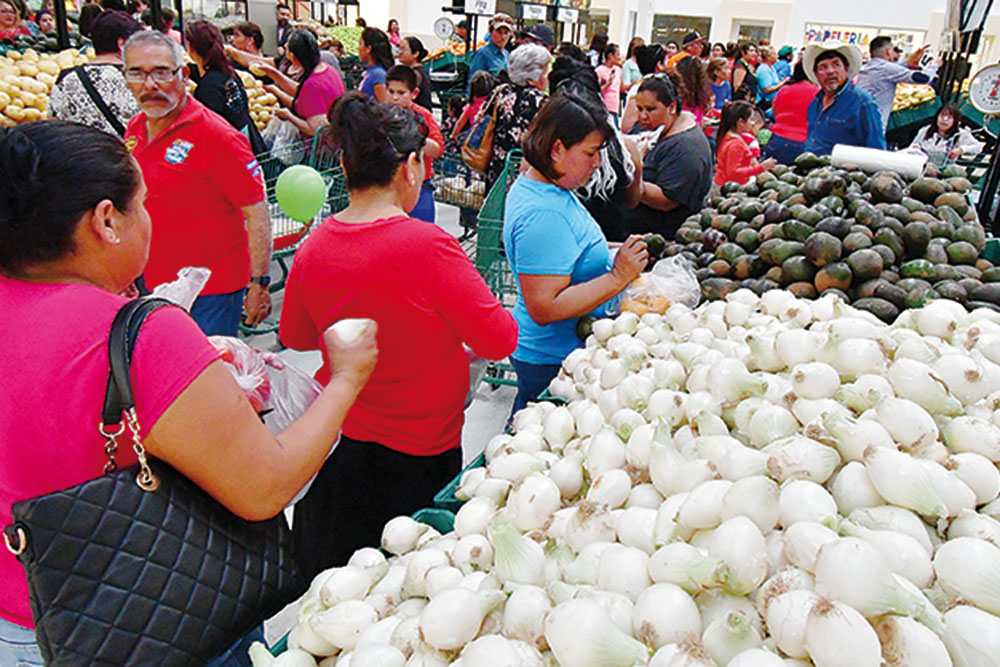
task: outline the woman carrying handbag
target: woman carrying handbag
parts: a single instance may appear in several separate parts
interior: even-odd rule
[[[275,437],[264,426],[211,345],[186,313],[175,307],[161,307],[125,332],[135,343],[125,351],[125,373],[116,379],[120,392],[110,391],[109,330],[128,299],[119,296],[143,271],[150,240],[150,221],[143,204],[146,191],[138,166],[118,138],[81,125],[53,121],[0,130],[0,305],[6,313],[0,328],[6,339],[0,359],[6,378],[0,390],[0,514],[7,546],[0,554],[0,664],[105,664],[205,664],[263,620],[281,598],[302,593],[288,588],[294,579],[280,551],[260,555],[261,544],[232,542],[230,550],[243,564],[240,593],[223,595],[220,582],[192,585],[186,600],[168,596],[175,572],[158,565],[173,537],[143,518],[149,503],[190,501],[192,517],[208,512],[238,530],[263,528],[262,537],[287,539],[275,517],[321,467],[349,408],[376,364],[375,325],[349,346],[328,330],[322,334],[323,351],[335,374],[306,414]],[[91,544],[55,539],[50,550],[41,549],[54,531],[35,522],[54,495],[71,500],[111,475],[120,475],[130,489],[139,480],[146,495],[135,508],[77,508],[68,526],[95,521]],[[99,577],[110,576],[130,552],[139,565],[135,582],[152,605],[148,614],[135,613],[129,587],[80,595],[75,569],[104,565]],[[201,549],[202,564],[212,557],[213,541],[225,541],[214,526],[199,525],[196,518],[176,545],[179,563],[190,548]],[[148,549],[127,542],[101,542],[107,531],[123,529],[129,540],[149,540]],[[61,595],[48,598],[53,567],[65,569]],[[128,408],[125,423],[105,399],[116,394]],[[101,614],[118,604],[119,614],[111,621],[94,617],[93,602]],[[140,453],[147,454],[154,484],[145,467],[132,473]],[[68,563],[71,547],[79,549],[80,558]],[[274,564],[285,575],[270,579]],[[235,569],[227,559],[219,567]],[[184,574],[194,580],[204,572]],[[39,645],[30,642],[33,629]]]

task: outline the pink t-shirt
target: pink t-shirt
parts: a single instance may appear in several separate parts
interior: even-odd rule
[[[102,475],[105,463],[104,440],[97,431],[108,375],[107,340],[113,318],[126,299],[94,286],[79,284],[33,284],[0,277],[0,309],[4,314],[0,327],[4,342],[0,354],[4,378],[0,386],[0,527],[11,523],[11,503],[66,488]],[[133,379],[138,418],[144,436],[171,403],[219,355],[188,315],[179,308],[161,308],[151,315],[140,332],[133,358]],[[7,549],[0,550],[0,618],[27,627],[33,627],[26,581],[22,566]],[[136,458],[126,440],[121,440],[116,459],[121,468],[135,463]]]
[[[602,87],[607,81],[611,83],[602,89],[602,97],[607,108],[610,113],[618,114],[620,105],[620,96],[622,73],[621,67],[616,66],[612,67],[602,64],[595,69]]]
[[[329,109],[337,98],[345,92],[344,84],[334,68],[328,66],[321,72],[314,72],[302,86],[295,103],[295,112],[299,117],[306,119],[318,115],[326,115]]]

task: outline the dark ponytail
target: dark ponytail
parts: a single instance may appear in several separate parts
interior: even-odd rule
[[[33,264],[62,258],[74,249],[73,238],[81,217],[103,200],[110,200],[119,211],[126,212],[139,184],[141,174],[126,148],[118,138],[96,129],[75,123],[50,121],[25,124],[14,128],[0,128],[0,270],[16,273]]]
[[[716,135],[716,150],[717,154],[723,143],[723,140],[727,133],[734,130],[739,120],[749,120],[755,112],[756,107],[748,101],[736,101],[727,103],[722,110],[720,123]]]
[[[380,65],[387,70],[393,65],[394,59],[391,46],[387,36],[382,30],[374,27],[366,27],[363,31],[361,37],[364,41],[365,45],[371,48],[371,57],[374,63]]]
[[[319,46],[315,36],[308,30],[300,29],[292,32],[289,37],[286,44],[287,49],[293,54],[303,67],[303,71],[291,106],[293,108],[303,87],[315,69],[321,61]]]
[[[380,103],[358,91],[351,91],[339,97],[330,110],[328,132],[333,146],[342,151],[342,161],[349,190],[358,190],[387,185],[392,181],[399,167],[413,153],[420,153],[426,143],[427,127],[422,118],[412,111]]]
[[[214,70],[219,71],[229,77],[235,76],[235,72],[226,55],[224,47],[225,41],[221,32],[218,27],[208,21],[199,21],[189,24],[185,29],[185,34],[189,47],[197,53],[204,63],[206,71]]]

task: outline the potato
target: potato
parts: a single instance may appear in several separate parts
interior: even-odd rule
[[[28,77],[21,77],[19,82],[20,84],[20,89],[26,91],[36,94],[44,93],[47,92],[46,85],[41,81]]]
[[[37,99],[37,95],[33,93],[23,90],[22,90],[15,94],[22,102],[25,108],[35,106]]]
[[[0,127],[15,127],[18,123],[12,119],[6,116],[0,111]]]
[[[22,54],[16,50],[12,50],[7,52],[7,58],[16,61],[22,59]]]
[[[42,117],[42,111],[34,108],[26,108],[24,111],[23,122],[30,122],[40,120]]]
[[[3,108],[10,104],[12,98],[5,92],[0,91],[0,108]]]
[[[41,94],[36,97],[35,105],[34,103],[33,107],[43,113],[47,111],[49,98],[46,94]]]
[[[37,75],[39,70],[38,69],[34,62],[27,60],[22,60],[17,63],[18,69],[23,76],[33,77]]]
[[[44,85],[47,91],[51,90],[51,87],[56,83],[56,77],[46,73],[42,71],[36,76],[36,80]]]
[[[62,51],[55,56],[55,60],[61,69],[68,69],[74,67],[74,60],[72,55],[70,55],[68,51]]]
[[[20,70],[15,66],[5,66],[0,68],[0,79],[5,80],[9,80],[13,78],[18,78],[20,75]]]
[[[60,73],[60,66],[53,60],[46,59],[37,63],[37,65],[39,72],[54,77]]]
[[[8,117],[15,121],[21,121],[24,117],[24,112],[23,108],[18,107],[11,104],[4,108],[3,113]]]

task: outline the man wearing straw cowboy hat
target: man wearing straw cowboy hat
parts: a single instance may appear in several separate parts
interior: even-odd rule
[[[829,40],[819,44],[808,45],[803,56],[803,66],[808,78],[822,88],[808,107],[808,137],[804,149],[819,155],[829,154],[836,144],[844,144],[885,150],[886,145],[881,116],[876,102],[870,93],[855,86],[851,81],[859,72],[862,62],[862,54],[856,46],[844,44],[838,41]]]

